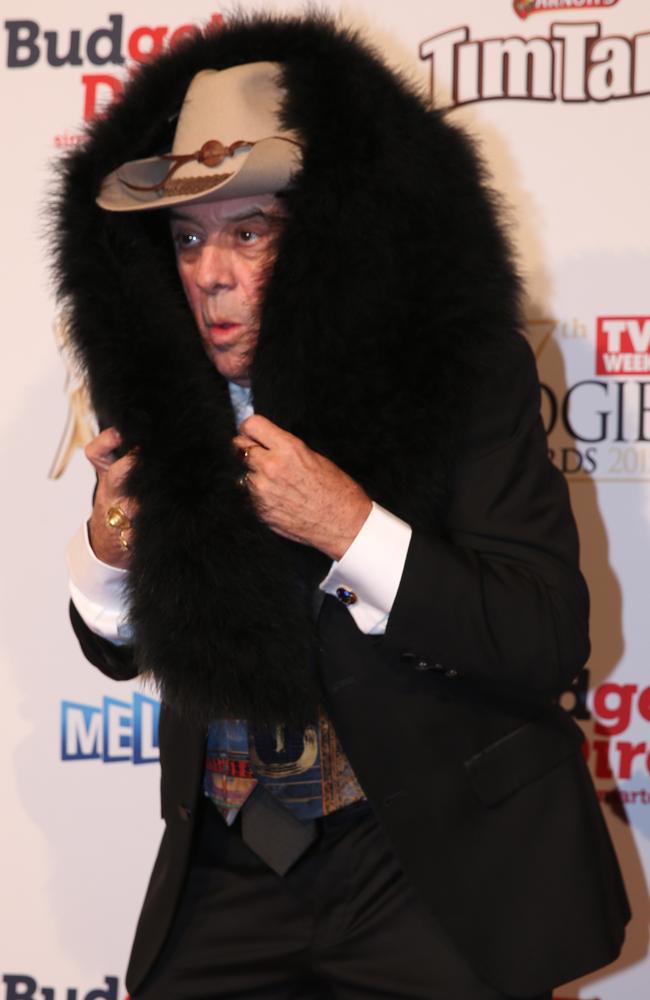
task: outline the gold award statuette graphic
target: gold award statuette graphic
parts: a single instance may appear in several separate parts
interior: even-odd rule
[[[48,475],[49,479],[58,479],[66,469],[76,449],[85,447],[97,433],[97,426],[85,380],[71,349],[67,314],[63,312],[55,319],[54,330],[56,342],[66,370],[65,390],[68,396],[68,412],[63,432],[56,450]]]
[[[533,350],[536,360],[538,361],[547,344],[552,337],[558,323],[557,319],[549,317],[529,319],[526,322],[526,330],[530,344]]]

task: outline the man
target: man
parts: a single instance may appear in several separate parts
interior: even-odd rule
[[[620,876],[580,751],[581,735],[557,701],[588,655],[586,595],[564,480],[547,460],[534,362],[519,332],[518,282],[468,140],[422,102],[353,36],[319,18],[240,22],[177,49],[146,66],[66,165],[58,246],[61,292],[70,302],[73,337],[86,366],[102,432],[88,450],[99,477],[89,529],[71,546],[72,621],[86,656],[112,678],[151,674],[161,689],[162,808],[166,829],[136,934],[126,983],[136,1000],[235,997],[549,998],[551,988],[615,958],[629,913]]]

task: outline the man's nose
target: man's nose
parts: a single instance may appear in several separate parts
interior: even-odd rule
[[[234,273],[232,255],[228,249],[215,246],[204,246],[201,251],[195,274],[195,281],[199,288],[206,293],[212,293],[222,288],[231,288],[236,283]]]

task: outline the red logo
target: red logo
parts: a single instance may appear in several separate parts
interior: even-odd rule
[[[526,19],[530,14],[562,10],[576,10],[613,7],[619,0],[514,0],[513,5],[515,13],[522,19]]]
[[[597,322],[596,355],[596,375],[615,375],[637,376],[650,374],[650,316],[615,316],[611,317],[598,317]]]

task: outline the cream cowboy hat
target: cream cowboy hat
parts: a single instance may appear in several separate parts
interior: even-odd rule
[[[284,92],[279,83],[280,65],[272,62],[256,62],[220,70],[204,70],[194,77],[187,91],[179,116],[171,153],[125,163],[105,177],[96,201],[104,210],[128,211],[166,207],[192,200],[239,197],[281,191],[301,165],[301,146],[296,133],[283,129],[279,121],[279,112]]]

